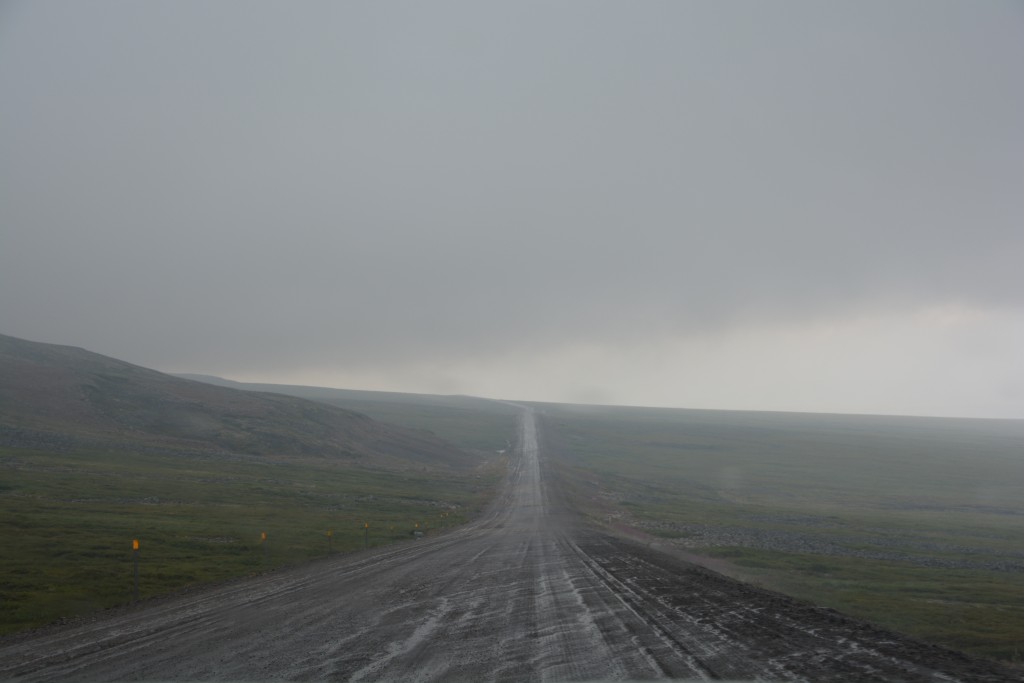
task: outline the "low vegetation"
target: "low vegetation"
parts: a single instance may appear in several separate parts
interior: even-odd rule
[[[139,539],[139,595],[143,598],[344,552],[432,533],[470,519],[492,496],[506,469],[500,452],[514,436],[514,410],[506,406],[503,418],[480,422],[477,413],[493,412],[494,404],[447,406],[426,396],[427,409],[389,405],[388,416],[413,428],[373,420],[365,414],[288,395],[245,391],[173,377],[76,348],[35,343],[0,335],[0,539],[0,633],[8,633],[127,602],[134,594],[132,540]],[[434,422],[449,440],[427,432]]]
[[[938,644],[1005,661],[1019,661],[1024,649],[1024,425],[1019,421],[956,420],[583,407],[540,405],[546,447],[554,455],[574,503],[599,524],[689,555],[727,573]]]
[[[0,535],[5,540],[0,562],[0,633],[10,632],[120,604],[133,598],[132,539],[140,540],[140,596],[146,598],[209,582],[255,573],[328,555],[411,538],[414,531],[430,534],[466,521],[489,499],[502,474],[498,459],[471,473],[398,472],[357,469],[320,458],[276,460],[264,458],[213,459],[209,457],[106,452],[54,453],[0,448]]]

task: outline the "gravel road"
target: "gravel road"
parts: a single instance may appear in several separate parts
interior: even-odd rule
[[[0,643],[0,680],[237,680],[551,681],[674,678],[689,679],[963,681],[1023,680],[998,666],[904,639],[824,609],[813,608],[730,580],[649,549],[593,532],[572,517],[560,500],[540,454],[533,414],[524,410],[519,444],[505,491],[482,519],[441,536],[348,556],[184,596],[154,602],[94,621]]]

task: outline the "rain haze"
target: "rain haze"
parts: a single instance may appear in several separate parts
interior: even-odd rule
[[[537,400],[710,408],[1023,418],[1024,391],[1024,5],[1017,2],[562,2],[556,3],[4,2],[0,10],[0,332],[37,341],[70,344],[164,371],[206,373],[238,380]]]

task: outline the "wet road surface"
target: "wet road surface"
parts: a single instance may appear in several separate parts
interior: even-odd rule
[[[643,547],[590,531],[565,511],[539,451],[534,415],[524,410],[518,447],[506,488],[482,519],[441,536],[335,559],[150,604],[111,617],[0,644],[0,680],[261,680],[546,681],[651,679],[1007,681],[1010,673],[994,665],[910,641],[838,615],[732,581]]]

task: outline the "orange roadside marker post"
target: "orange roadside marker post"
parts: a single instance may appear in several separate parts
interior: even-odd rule
[[[133,602],[139,602],[139,559],[138,555],[139,549],[139,539],[132,539],[133,573]]]
[[[264,563],[266,564],[268,560],[267,537],[266,532],[261,532],[261,544],[263,547],[263,551]]]
[[[364,549],[368,549],[368,522],[364,522]]]

